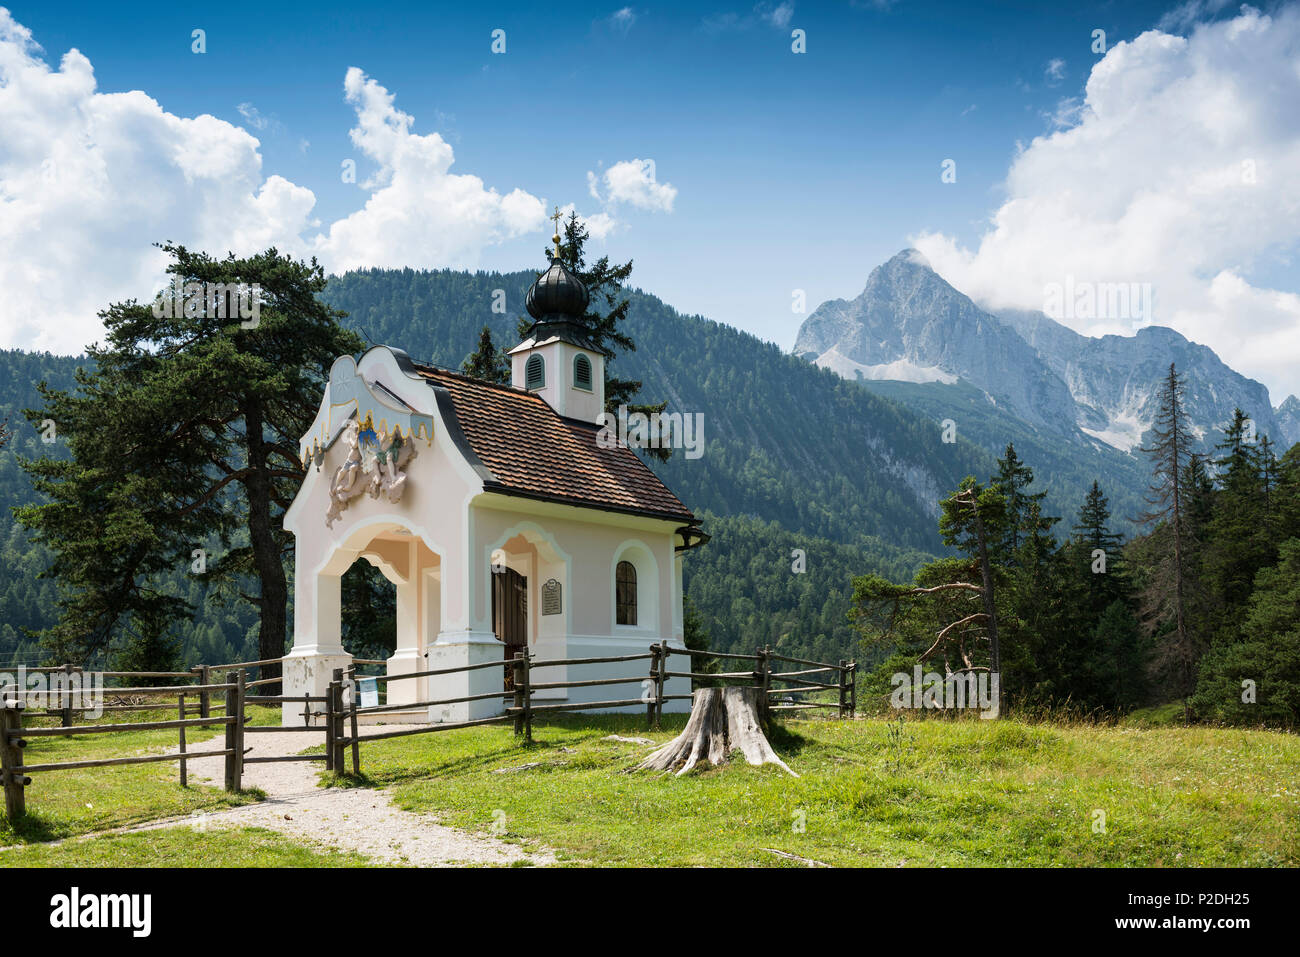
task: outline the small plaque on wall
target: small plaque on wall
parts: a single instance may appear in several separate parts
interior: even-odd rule
[[[560,583],[553,578],[545,582],[542,587],[542,612],[543,616],[560,614],[562,610],[562,589]]]

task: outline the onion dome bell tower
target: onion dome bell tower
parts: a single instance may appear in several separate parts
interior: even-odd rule
[[[556,221],[555,248],[550,265],[536,280],[526,294],[525,307],[534,321],[522,342],[509,352],[512,366],[512,385],[539,394],[559,415],[594,423],[604,408],[604,375],[605,353],[591,341],[584,317],[590,299],[587,287],[560,261],[559,208],[551,218]]]

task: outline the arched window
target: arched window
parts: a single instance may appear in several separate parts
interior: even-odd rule
[[[620,625],[637,625],[637,578],[635,566],[629,561],[619,561],[616,567],[616,623]]]
[[[575,388],[586,391],[592,391],[592,369],[590,359],[584,354],[575,355],[573,382]]]
[[[529,390],[539,389],[545,387],[545,370],[543,357],[535,354],[529,357],[526,363],[525,372],[525,388]]]

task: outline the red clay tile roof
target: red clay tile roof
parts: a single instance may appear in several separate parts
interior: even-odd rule
[[[540,396],[509,386],[493,384],[434,367],[415,364],[420,375],[449,394],[457,423],[474,454],[492,476],[484,479],[486,489],[590,507],[695,522],[695,517],[630,448],[600,448],[596,442],[597,426],[561,417]]]

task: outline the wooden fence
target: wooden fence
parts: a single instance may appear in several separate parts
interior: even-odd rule
[[[161,710],[158,701],[117,705],[76,705],[72,688],[33,692],[11,686],[0,689],[0,761],[7,817],[14,822],[25,813],[25,791],[32,783],[31,774],[178,760],[181,786],[188,785],[187,762],[199,758],[224,757],[226,791],[239,792],[245,764],[287,761],[322,761],[335,775],[346,773],[350,748],[352,774],[361,775],[360,743],[511,721],[515,733],[531,744],[533,717],[557,712],[645,706],[648,727],[658,729],[665,701],[692,699],[693,693],[666,694],[667,679],[688,678],[695,682],[739,683],[758,689],[763,720],[773,712],[836,709],[840,717],[856,713],[856,663],[842,660],[836,665],[782,656],[765,648],[753,655],[672,648],[665,643],[652,645],[647,653],[618,656],[539,660],[522,651],[511,660],[513,688],[451,698],[360,707],[357,678],[388,683],[506,666],[505,660],[395,675],[359,676],[355,668],[384,662],[356,661],[349,669],[335,669],[324,696],[249,695],[250,687],[282,681],[281,677],[247,682],[244,671],[273,661],[198,666],[190,672],[97,672],[105,678],[160,678],[196,680],[197,684],[102,688],[103,695],[137,698],[167,697],[176,700],[177,720],[74,725],[74,712]],[[28,738],[119,733],[169,729],[178,732],[177,752],[31,765],[22,760]],[[461,721],[361,733],[359,717],[477,701],[501,701],[500,714]],[[324,754],[247,756],[246,735],[285,732],[324,733]],[[647,662],[646,675],[538,682],[531,677],[535,668],[638,662]],[[577,702],[534,701],[536,692],[640,684],[639,696]],[[244,708],[250,704],[282,705],[302,703],[302,726],[251,726]],[[187,750],[186,728],[224,726],[224,747],[201,751]],[[691,670],[698,658],[753,663],[747,670],[717,672]],[[28,696],[57,694],[58,706],[42,712],[26,708]],[[791,700],[791,696],[837,691],[838,701]],[[31,719],[58,717],[58,727],[32,727]],[[31,670],[70,676],[78,670],[67,666]],[[672,656],[687,657],[686,671],[670,670]],[[805,667],[790,671],[773,671],[774,661]],[[225,683],[211,682],[215,671],[226,671]],[[224,704],[212,703],[215,694],[224,694]]]

